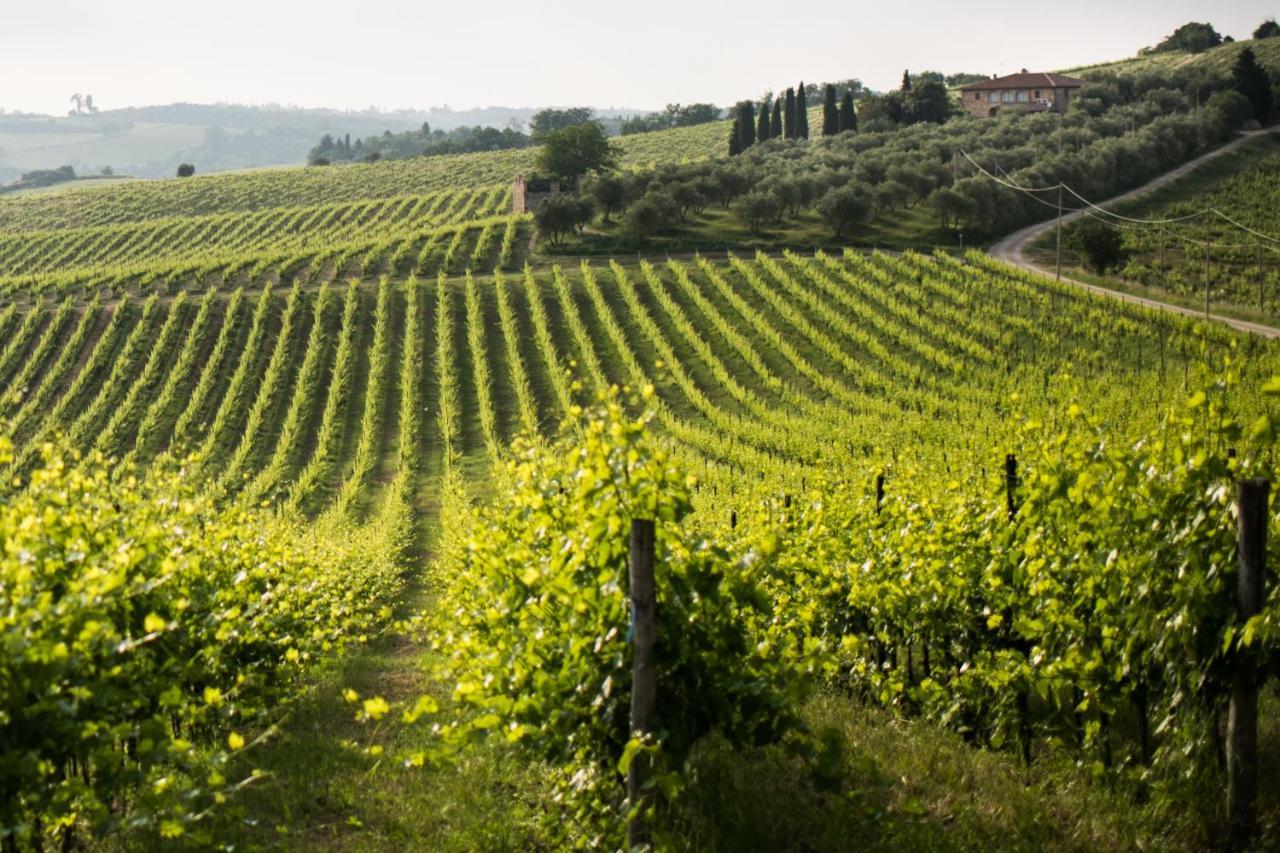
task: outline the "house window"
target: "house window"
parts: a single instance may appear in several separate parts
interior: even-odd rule
[[[994,104],[999,102],[999,92],[992,91],[988,93],[988,102]]]
[[[1015,98],[1015,93],[1011,90],[1006,90],[1001,92],[1001,98],[1002,102],[1007,103],[1013,103]]]
[[[1041,98],[1041,91],[1039,90],[1035,90],[1034,92],[1034,96],[1037,100]]]
[[[1027,90],[1017,90],[1017,101],[1020,103],[1027,103],[1029,100],[1029,94]]]
[[[981,94],[978,92],[974,92],[973,99],[978,102],[981,98]]]

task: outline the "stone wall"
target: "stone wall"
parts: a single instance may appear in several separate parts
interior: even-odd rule
[[[562,194],[560,184],[556,182],[546,182],[530,181],[523,175],[517,175],[513,182],[512,193],[512,214],[532,213],[545,199]]]

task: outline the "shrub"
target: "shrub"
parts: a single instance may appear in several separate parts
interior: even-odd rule
[[[630,417],[616,389],[550,448],[519,442],[498,481],[510,484],[505,492],[478,510],[464,530],[446,530],[440,576],[447,585],[438,614],[439,681],[456,685],[454,718],[441,727],[453,740],[497,736],[518,744],[559,768],[563,799],[575,820],[561,822],[561,833],[585,827],[602,836],[620,831],[626,763],[642,748],[650,755],[659,802],[678,797],[681,770],[695,745],[714,732],[738,747],[776,742],[801,726],[793,714],[804,688],[798,673],[799,650],[783,641],[771,648],[750,634],[764,617],[765,601],[753,579],[772,556],[757,552],[738,562],[684,524],[691,510],[691,483],[653,432],[648,416]],[[659,699],[654,741],[644,746],[629,731],[630,684],[628,533],[632,519],[655,519]],[[652,406],[652,387],[644,391],[644,403]]]
[[[1211,96],[1206,104],[1206,113],[1214,118],[1215,122],[1224,133],[1238,130],[1255,118],[1254,108],[1248,98],[1236,91],[1221,91]]]
[[[177,171],[177,177],[181,178],[185,178],[193,176],[195,172],[194,164],[184,163],[178,166]]]
[[[1072,247],[1084,255],[1086,265],[1098,274],[1105,274],[1108,269],[1120,267],[1124,261],[1125,253],[1122,237],[1116,229],[1094,220],[1089,220],[1082,223],[1072,230],[1070,238]]]

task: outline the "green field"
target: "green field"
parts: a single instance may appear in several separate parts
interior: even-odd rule
[[[0,623],[0,836],[4,849],[620,849],[631,766],[654,781],[642,794],[655,848],[713,850],[1202,850],[1223,837],[1227,700],[1238,677],[1270,677],[1280,661],[1280,597],[1270,591],[1252,620],[1236,614],[1237,481],[1276,473],[1280,342],[1101,297],[958,249],[926,199],[953,183],[983,194],[991,227],[1032,216],[961,170],[956,145],[1031,178],[1048,162],[1113,189],[1136,182],[1143,171],[1096,173],[1092,164],[1154,144],[1175,164],[1213,141],[1178,139],[1189,130],[1220,131],[1196,115],[1158,116],[1140,125],[1078,116],[1070,146],[1050,117],[969,121],[790,142],[727,160],[727,122],[621,138],[621,171],[641,179],[741,169],[788,181],[815,170],[876,186],[895,173],[928,172],[930,187],[836,240],[810,205],[757,232],[715,204],[641,245],[598,219],[554,250],[510,206],[511,177],[532,167],[533,150],[122,182],[0,199]],[[655,522],[657,725],[638,735],[629,723],[642,626],[629,599],[633,522]],[[1262,688],[1258,828],[1266,845],[1280,832],[1280,733],[1274,684]],[[1272,151],[1249,150],[1214,182],[1270,188]],[[1262,532],[1280,530],[1273,505],[1262,505]],[[1240,212],[1269,229],[1268,206]]]
[[[49,132],[0,132],[0,167],[8,167],[21,172],[78,164],[81,173],[91,174],[107,165],[121,172],[156,161],[166,161],[184,150],[196,147],[203,143],[206,128],[192,125],[149,123],[137,123],[127,130],[96,132],[90,128],[74,126],[73,120],[51,119]]]

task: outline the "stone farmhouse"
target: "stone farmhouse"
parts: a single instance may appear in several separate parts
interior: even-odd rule
[[[962,106],[968,114],[978,117],[993,117],[1006,112],[1065,112],[1075,93],[1086,81],[1058,74],[1028,72],[1025,68],[1019,73],[977,82],[960,87]]]

